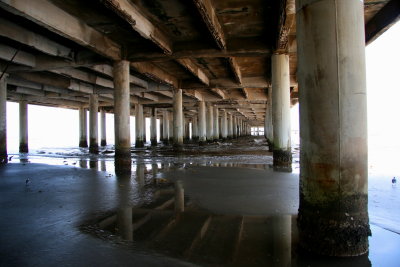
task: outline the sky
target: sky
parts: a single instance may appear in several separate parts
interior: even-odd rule
[[[400,61],[400,23],[397,23],[376,40],[366,47],[367,81],[369,146],[370,151],[381,151],[383,148],[400,149],[400,106],[399,102],[400,98],[400,85],[397,80],[400,75],[400,68],[398,65]],[[44,147],[76,147],[78,143],[78,111],[58,108],[53,108],[31,105],[29,105],[29,145],[31,149],[36,149]],[[17,103],[7,102],[7,120],[8,148],[9,152],[14,153],[18,151],[18,116],[19,112]],[[107,140],[109,144],[113,144],[113,114],[107,114]],[[292,110],[292,130],[298,130],[298,104]],[[131,118],[131,140],[134,141],[134,118]],[[381,153],[374,153],[377,155]]]

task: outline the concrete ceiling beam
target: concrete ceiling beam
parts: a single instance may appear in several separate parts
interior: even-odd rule
[[[12,13],[23,17],[59,35],[64,37],[92,50],[105,57],[114,60],[121,60],[121,50],[119,45],[101,33],[86,24],[82,21],[56,6],[50,2],[45,0],[35,0],[34,6],[33,8],[31,0],[22,0],[16,1],[0,0],[0,7]]]

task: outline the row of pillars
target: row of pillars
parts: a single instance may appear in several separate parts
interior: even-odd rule
[[[301,245],[307,250],[328,256],[356,256],[368,252],[368,237],[370,233],[368,214],[368,169],[365,53],[364,12],[363,1],[355,0],[338,1],[334,0],[296,0],[296,27],[298,63],[298,72],[300,116],[300,201],[298,222]],[[273,152],[274,166],[289,166],[291,162],[290,125],[290,96],[289,55],[277,54],[272,56],[272,90],[268,89],[268,101],[265,120],[265,135]]]
[[[368,168],[367,152],[365,46],[363,1],[355,0],[338,1],[334,0],[296,0],[298,70],[300,117],[300,202],[298,220],[300,243],[306,249],[320,254],[336,256],[356,256],[367,252],[370,232],[368,217]],[[268,101],[266,134],[274,153],[274,163],[287,163],[291,160],[290,149],[289,84],[288,55],[273,55],[272,60],[272,103]],[[119,61],[114,64],[115,104],[115,127],[116,171],[118,162],[128,159],[130,171],[129,95],[129,61]],[[7,161],[5,122],[6,122],[6,82],[4,76],[0,81],[0,154],[2,162]],[[173,139],[175,144],[180,145],[183,141],[182,90],[174,90]],[[207,137],[205,103],[200,101],[198,124],[199,140],[205,141]],[[224,112],[222,121],[223,129],[222,136],[226,135],[226,130],[233,121],[228,122]]]

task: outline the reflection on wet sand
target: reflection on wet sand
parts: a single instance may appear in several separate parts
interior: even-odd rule
[[[208,265],[259,266],[345,266],[371,266],[368,256],[349,259],[337,259],[317,257],[299,250],[296,217],[298,206],[298,174],[275,172],[271,165],[270,155],[259,152],[242,157],[238,151],[236,155],[217,156],[219,147],[203,149],[200,154],[194,151],[185,151],[183,156],[168,156],[168,150],[154,153],[152,157],[147,150],[135,150],[132,159],[132,172],[114,175],[114,158],[100,155],[96,157],[47,158],[59,165],[68,165],[110,173],[102,176],[115,185],[113,193],[116,203],[111,210],[105,210],[106,216],[100,213],[95,227],[102,230],[105,236],[117,236],[143,248],[196,263]],[[23,162],[28,163],[26,157]]]

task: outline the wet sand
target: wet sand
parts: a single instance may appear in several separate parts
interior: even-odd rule
[[[164,156],[170,153],[169,147],[159,150],[144,149],[134,152],[132,176],[117,177],[113,170],[112,156],[107,153],[92,157],[79,149],[59,150],[59,154],[53,154],[54,150],[39,154],[24,156],[15,155],[10,164],[0,167],[0,204],[2,212],[0,242],[0,266],[34,266],[61,265],[86,266],[90,265],[109,266],[135,265],[140,266],[184,266],[190,262],[208,265],[214,260],[216,265],[263,266],[268,263],[280,266],[275,260],[289,255],[291,266],[398,266],[400,242],[398,231],[398,212],[394,211],[399,203],[398,188],[378,178],[370,179],[370,213],[372,233],[369,256],[346,259],[323,258],[301,252],[297,248],[295,220],[298,206],[298,173],[275,173],[270,166],[272,159],[262,140],[253,139],[238,142],[229,148],[230,156],[220,156],[213,153],[221,149],[221,145],[215,144],[199,153],[194,146],[188,148],[183,156]],[[115,213],[123,207],[131,207],[133,211],[144,208],[153,212],[159,190],[169,190],[177,180],[182,181],[185,194],[188,218],[180,223],[190,220],[190,215],[211,218],[207,232],[218,231],[222,225],[235,225],[241,217],[242,230],[238,232],[243,237],[235,251],[235,261],[223,251],[217,255],[226,255],[230,259],[224,262],[214,256],[195,258],[199,250],[205,256],[204,247],[226,240],[237,240],[226,234],[205,236],[204,240],[194,246],[192,256],[176,256],[158,246],[139,241],[127,242],[112,231],[101,230],[100,234],[82,230],[82,226],[95,225],[102,219]],[[279,246],[287,232],[291,237],[278,252],[269,249]],[[291,225],[289,232],[273,225],[281,225],[282,218]],[[165,205],[165,214],[174,214],[172,206]],[[186,224],[189,232],[193,223]],[[290,255],[287,250],[288,241],[290,245]],[[179,241],[172,240],[171,247]],[[299,169],[295,162],[293,169]],[[241,153],[240,146],[245,152]]]

